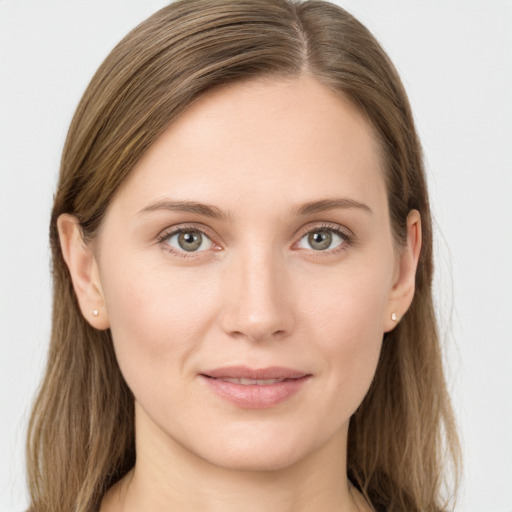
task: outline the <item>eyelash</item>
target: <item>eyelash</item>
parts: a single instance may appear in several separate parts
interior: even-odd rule
[[[331,250],[319,251],[311,250],[313,257],[319,257],[337,254],[345,250],[354,243],[353,235],[349,232],[340,228],[339,226],[327,223],[305,228],[300,232],[299,240],[293,244],[295,245],[307,235],[316,231],[328,231],[340,237],[343,241],[339,246]],[[173,228],[163,231],[157,238],[157,243],[165,250],[175,256],[186,259],[197,257],[197,252],[195,251],[188,253],[185,251],[179,251],[170,246],[166,241],[173,236],[183,232],[192,231],[196,231],[200,233],[210,240],[214,246],[220,247],[213,241],[213,237],[207,233],[204,229],[194,225],[183,225],[177,228]]]

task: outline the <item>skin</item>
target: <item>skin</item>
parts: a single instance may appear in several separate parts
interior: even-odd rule
[[[84,316],[96,329],[110,328],[120,368],[135,397],[137,458],[135,468],[104,497],[101,511],[301,511],[312,510],[341,511],[372,510],[359,493],[349,485],[346,474],[346,448],[349,420],[365,396],[376,370],[384,332],[394,329],[393,311],[400,320],[412,301],[416,267],[421,244],[420,216],[415,210],[408,216],[408,244],[398,249],[392,239],[382,163],[372,129],[351,103],[306,74],[294,79],[260,79],[232,85],[201,98],[178,119],[144,155],[112,201],[96,239],[87,246],[81,239],[75,217],[62,215],[58,223],[63,251]],[[234,365],[262,368],[283,365],[312,375],[298,393],[276,406],[256,410],[239,407],[213,393],[198,375],[209,369]],[[207,237],[197,252],[185,252],[170,232],[178,227],[203,231]],[[197,212],[147,207],[165,201],[202,203],[223,213],[219,219]],[[296,212],[302,205],[337,199],[350,200],[335,207]],[[331,234],[333,240],[326,249],[313,248],[309,233]]]

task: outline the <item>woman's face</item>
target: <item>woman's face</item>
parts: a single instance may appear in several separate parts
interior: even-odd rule
[[[375,372],[384,331],[390,330],[400,263],[392,240],[382,162],[370,127],[352,105],[306,75],[292,80],[265,79],[232,85],[202,98],[174,122],[139,162],[110,205],[93,248],[103,302],[99,314],[108,319],[120,368],[136,399],[138,443],[148,438],[160,450],[179,451],[222,467],[242,469],[273,469],[285,467],[314,453],[335,440],[345,442],[349,419],[365,396]]]

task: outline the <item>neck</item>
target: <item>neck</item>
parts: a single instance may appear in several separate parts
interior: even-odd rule
[[[207,510],[211,512],[229,512],[233,511],[260,512],[271,510],[277,512],[304,512],[314,510],[329,512],[355,512],[368,510],[361,497],[348,481],[346,473],[346,447],[348,427],[337,433],[315,452],[285,468],[271,470],[249,471],[216,466],[192,453],[184,447],[171,440],[154,425],[137,425],[137,462],[131,472],[109,491],[102,504],[101,512],[131,512],[139,510],[165,512],[178,511],[196,512]]]

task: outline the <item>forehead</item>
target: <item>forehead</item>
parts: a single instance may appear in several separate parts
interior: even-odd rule
[[[371,127],[350,101],[320,83],[309,75],[291,79],[266,78],[230,85],[203,96],[184,112],[143,156],[123,185],[116,200],[130,209],[141,207],[153,200],[170,196],[177,199],[212,203],[225,209],[271,204],[296,203],[306,202],[318,196],[325,197],[343,195],[364,202],[379,203],[386,197],[379,146]]]

